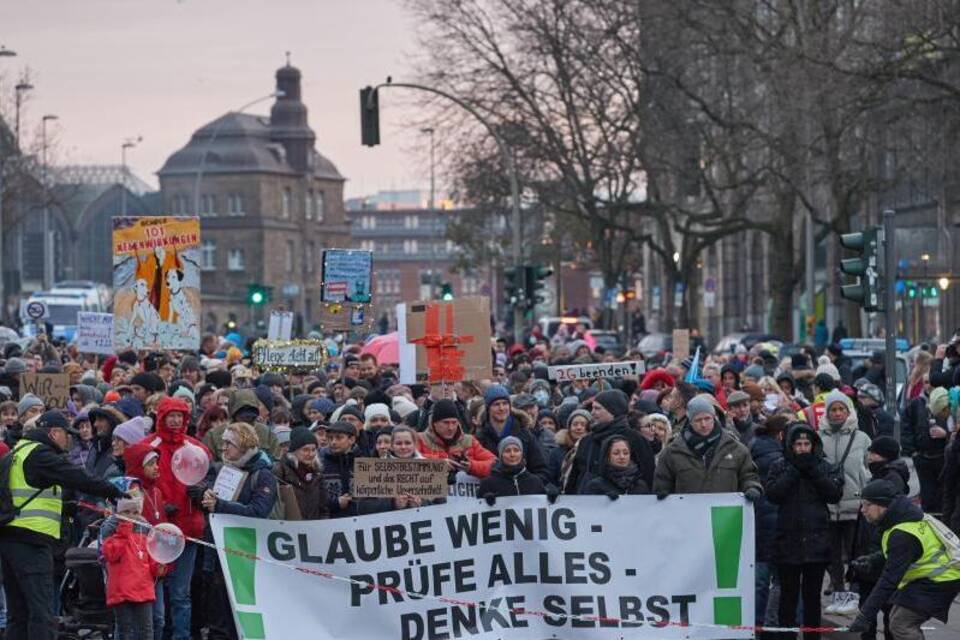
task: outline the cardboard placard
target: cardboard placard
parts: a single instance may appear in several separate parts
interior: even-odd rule
[[[672,354],[674,359],[681,361],[690,355],[690,329],[674,329],[672,333]]]
[[[420,383],[443,384],[467,380],[488,379],[493,375],[490,348],[490,302],[488,297],[469,297],[445,301],[402,303],[397,307],[400,371],[400,382],[406,384]]]
[[[293,311],[288,311],[275,310],[271,312],[268,328],[267,339],[273,341],[281,340],[286,341],[291,340],[292,335]]]
[[[406,495],[427,499],[436,499],[446,497],[448,493],[448,469],[446,460],[378,458],[356,458],[354,464],[354,474],[352,496],[356,498],[394,498]]]
[[[313,369],[322,368],[326,357],[326,349],[323,341],[309,340],[275,341],[261,339],[254,343],[252,351],[253,361],[256,365],[264,369],[280,370]]]
[[[78,324],[76,338],[77,348],[80,353],[87,353],[109,355],[114,354],[113,343],[113,313],[77,312],[77,318]]]
[[[200,223],[198,217],[114,217],[113,222],[114,348],[118,350],[132,348],[138,350],[198,350],[200,342],[201,303],[200,298]]]
[[[26,372],[21,375],[20,382],[20,392],[21,398],[29,392],[39,397],[44,401],[46,410],[57,409],[65,409],[70,398],[70,388],[69,373],[36,373]]]
[[[213,490],[219,499],[229,501],[236,501],[242,488],[248,473],[226,464],[221,467],[216,478]]]
[[[594,364],[552,366],[548,367],[548,376],[550,380],[565,381],[605,378],[619,378],[642,375],[645,371],[645,363],[641,361],[629,361],[625,362],[613,362]]]
[[[367,331],[373,324],[373,306],[367,303],[323,302],[320,306],[320,323],[323,330],[327,332],[348,331]]]

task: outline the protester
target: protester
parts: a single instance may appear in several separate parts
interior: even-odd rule
[[[499,459],[493,466],[490,475],[481,480],[478,493],[486,501],[488,505],[493,506],[497,497],[544,494],[545,490],[541,479],[528,471],[525,464],[523,442],[515,436],[505,436],[498,444]],[[551,494],[555,500],[556,491]]]
[[[273,472],[280,484],[292,487],[302,520],[315,520],[329,518],[328,502],[323,480],[316,439],[307,427],[299,426],[291,430],[288,451],[273,467]]]
[[[640,469],[632,459],[629,441],[623,436],[615,435],[606,439],[602,444],[603,456],[598,475],[593,476],[586,486],[584,493],[590,495],[605,495],[613,501],[623,495],[641,495],[650,493],[650,486],[644,481]]]
[[[435,402],[429,415],[429,426],[426,431],[419,434],[418,451],[427,459],[446,459],[451,473],[464,472],[478,478],[484,478],[488,476],[497,458],[473,436],[465,433],[461,421],[460,413],[453,401],[444,399]]]
[[[778,509],[776,504],[765,495],[754,502],[755,510],[755,545],[756,561],[755,572],[756,616],[755,621],[758,626],[775,623],[778,618],[777,612],[779,608],[779,579],[776,574],[774,563],[774,544],[778,520]],[[750,454],[756,465],[761,483],[765,486],[773,465],[784,457],[784,440],[789,423],[788,415],[779,414],[771,417],[762,425],[758,425],[750,445]]]
[[[543,451],[537,438],[532,431],[533,421],[527,413],[512,407],[509,393],[505,387],[495,384],[489,386],[484,395],[485,412],[480,415],[481,424],[476,436],[481,445],[492,453],[497,454],[500,440],[511,435],[519,439],[523,446],[527,470],[539,476],[545,482],[550,483],[549,473]]]
[[[913,436],[914,455],[913,460],[920,486],[921,505],[925,513],[937,514],[942,511],[942,491],[940,478],[945,462],[945,452],[949,434],[947,421],[950,416],[949,391],[944,387],[935,387],[930,392],[928,397],[920,396],[908,404],[903,415],[905,430]]]
[[[573,409],[566,418],[566,427],[558,431],[555,437],[556,447],[551,451],[549,465],[552,483],[559,488],[565,489],[578,443],[588,432],[592,417],[590,413],[582,409]]]

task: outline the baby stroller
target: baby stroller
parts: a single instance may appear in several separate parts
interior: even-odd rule
[[[65,574],[60,586],[60,599],[61,613],[58,636],[59,640],[78,640],[82,638],[86,640],[112,638],[114,629],[114,615],[107,607],[103,567],[99,560],[99,550],[97,542],[97,533],[100,521],[86,529],[81,539],[79,546],[70,548],[65,552]]]

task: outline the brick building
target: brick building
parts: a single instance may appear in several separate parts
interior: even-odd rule
[[[204,328],[220,327],[231,318],[241,324],[260,319],[246,303],[247,286],[256,283],[274,287],[272,307],[284,306],[294,311],[298,328],[308,328],[318,321],[321,263],[323,248],[350,246],[349,229],[343,207],[343,177],[332,162],[315,150],[316,136],[307,121],[307,107],[301,102],[300,71],[288,64],[276,71],[277,96],[269,117],[230,112],[196,130],[187,145],[170,156],[159,172],[163,210],[170,215],[200,215],[202,232],[202,295]]]

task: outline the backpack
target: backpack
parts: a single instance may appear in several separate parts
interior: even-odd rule
[[[273,520],[286,520],[286,511],[285,504],[280,490],[279,481],[277,481],[277,485],[276,498],[273,507],[268,515],[268,519]],[[251,480],[252,484],[255,486],[259,478],[259,475],[263,469],[259,469],[253,473]],[[267,471],[272,474],[272,471],[268,470]]]
[[[960,538],[945,524],[936,518],[928,514],[924,514],[924,521],[932,530],[936,536],[943,545],[949,559],[948,563],[951,568],[960,570]]]
[[[30,496],[23,504],[18,507],[14,507],[12,494],[9,486],[10,472],[14,462],[15,454],[28,443],[16,447],[9,453],[0,459],[0,526],[4,526],[8,524],[18,517],[23,508],[25,507],[42,493],[43,489],[39,489]]]

